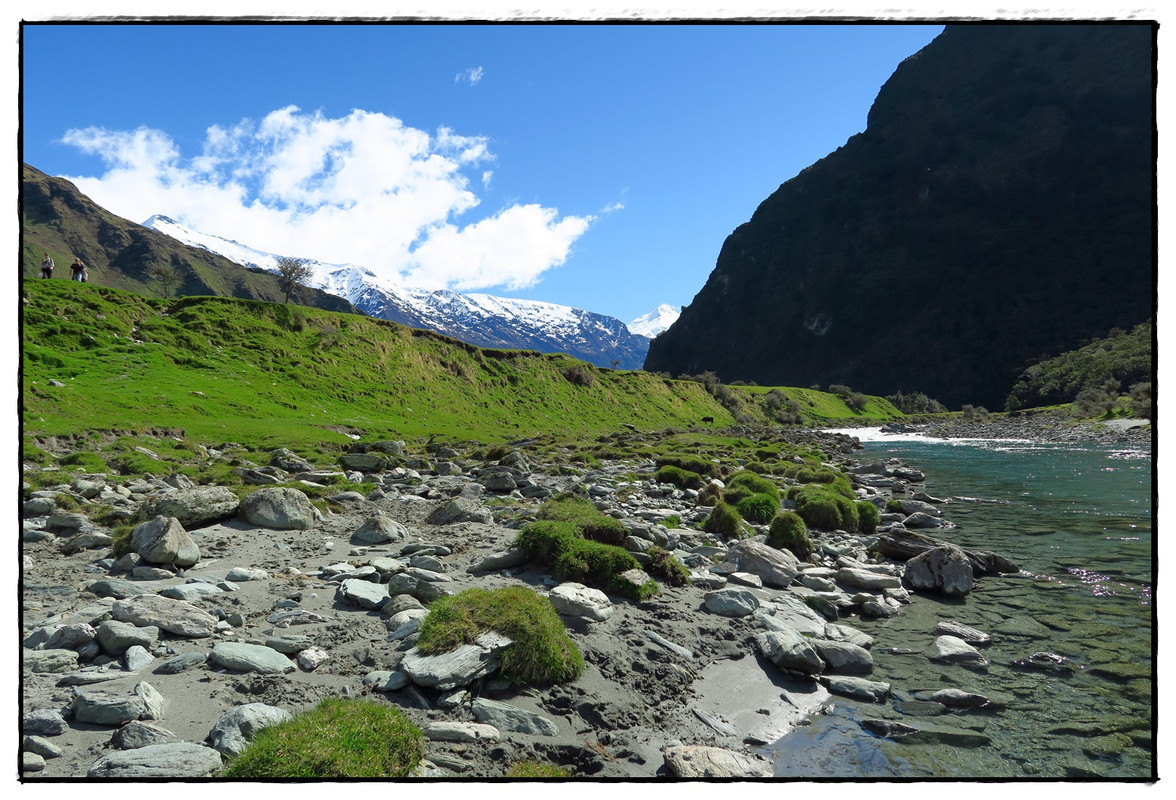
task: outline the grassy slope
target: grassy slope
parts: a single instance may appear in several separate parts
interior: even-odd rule
[[[664,380],[650,373],[602,370],[562,355],[477,349],[449,338],[379,320],[300,307],[216,297],[152,298],[95,285],[33,279],[24,281],[22,398],[26,435],[65,435],[86,431],[141,431],[157,428],[183,428],[188,437],[211,442],[236,441],[252,447],[288,446],[297,449],[323,442],[349,443],[345,432],[361,433],[366,439],[434,437],[495,443],[548,434],[581,439],[620,429],[626,423],[648,430],[696,425],[703,417],[714,417],[716,427],[730,425],[734,419],[697,382]],[[829,421],[855,416],[837,398],[808,390],[787,390]],[[749,409],[766,388],[736,387]],[[572,371],[589,375],[593,385],[580,385],[567,378]]]

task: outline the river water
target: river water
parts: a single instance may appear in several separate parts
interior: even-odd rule
[[[857,454],[859,461],[898,458],[926,473],[925,492],[950,501],[939,507],[956,528],[929,533],[963,547],[994,551],[1013,559],[1023,571],[1018,575],[982,578],[962,602],[921,596],[890,620],[851,619],[846,622],[874,636],[875,672],[868,678],[893,684],[890,702],[872,705],[834,696],[831,707],[766,750],[780,777],[905,778],[1103,778],[1123,780],[1154,778],[1152,468],[1151,452],[1098,445],[1044,444],[1020,441],[940,440],[890,436],[871,430],[854,430],[866,448]],[[990,663],[986,671],[936,663],[925,655],[936,637],[931,631],[940,620],[956,620],[990,634],[994,642],[982,651]],[[955,687],[991,697],[996,707],[925,716],[927,705],[909,702],[916,690]],[[927,732],[891,740],[867,733],[860,723],[868,718],[897,720]],[[1046,671],[1015,665],[1040,651],[1065,656],[1069,670]],[[915,652],[891,654],[891,647]]]

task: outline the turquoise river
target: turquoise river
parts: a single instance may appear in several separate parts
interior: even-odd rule
[[[1021,441],[939,440],[847,430],[862,440],[865,448],[855,458],[871,461],[898,458],[926,473],[925,492],[946,502],[939,508],[958,527],[928,533],[964,547],[994,551],[1013,559],[1023,570],[1019,575],[982,578],[962,602],[921,595],[898,616],[887,620],[851,619],[847,622],[874,636],[875,671],[869,678],[893,685],[891,701],[874,705],[832,696],[825,712],[766,749],[778,777],[877,779],[1079,779],[1144,780],[1154,778],[1153,629],[1152,452],[1094,444],[1044,444]],[[940,620],[956,620],[992,635],[986,670],[939,664],[926,657]],[[911,702],[914,691],[954,687],[993,698],[992,707],[928,716],[928,705]],[[871,718],[896,720],[928,732],[894,739],[867,734],[860,721]],[[1065,670],[1039,670],[1016,664],[1041,651],[1066,657]]]

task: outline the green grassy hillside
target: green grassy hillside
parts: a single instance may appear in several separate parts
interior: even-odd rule
[[[342,449],[356,433],[368,441],[388,438],[421,441],[429,437],[491,444],[542,436],[587,439],[632,425],[645,430],[694,427],[705,420],[717,430],[737,422],[699,382],[664,379],[650,373],[604,370],[563,355],[479,349],[446,337],[371,318],[293,306],[219,297],[152,298],[97,285],[30,279],[23,282],[22,420],[27,443],[53,437],[182,429],[188,439],[212,443],[233,441],[251,448]],[[783,390],[795,394],[810,419],[836,420],[855,416],[838,397],[808,390]],[[765,387],[734,387],[743,415],[766,423]],[[884,418],[894,417],[893,407],[873,397]]]

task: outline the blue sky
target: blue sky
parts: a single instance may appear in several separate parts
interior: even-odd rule
[[[156,212],[259,249],[336,263],[356,263],[403,282],[550,301],[585,308],[628,321],[662,303],[687,305],[708,278],[724,240],[775,188],[861,131],[876,93],[901,61],[931,42],[942,25],[878,24],[437,24],[326,24],[31,24],[23,27],[22,159],[44,172],[69,178],[98,203],[138,223]]]

